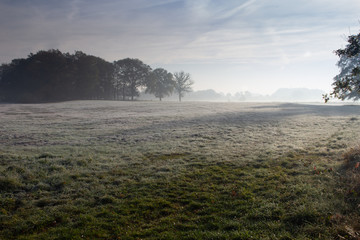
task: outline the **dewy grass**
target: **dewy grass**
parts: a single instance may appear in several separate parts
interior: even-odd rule
[[[359,139],[358,130],[360,122],[354,112],[359,112],[358,106],[324,106],[293,104],[170,103],[85,101],[54,104],[22,105],[0,105],[0,239],[344,239],[357,239],[360,226],[351,223],[359,220],[359,211],[354,204],[358,202],[357,189],[348,189],[344,171],[350,171],[343,163],[342,155],[351,143]],[[25,117],[16,112],[28,112]],[[351,171],[356,171],[355,164]]]
[[[116,182],[115,174],[122,176],[136,169],[125,169],[121,172],[111,171],[87,178],[82,174],[61,177],[56,175],[44,181],[45,187],[39,186],[41,190],[29,190],[28,203],[17,198],[16,193],[5,199],[1,206],[5,217],[3,223],[6,227],[3,231],[4,237],[35,236],[61,236],[65,235],[82,236],[89,238],[150,238],[157,239],[163,236],[202,239],[217,236],[226,239],[235,239],[242,236],[246,233],[254,238],[263,239],[272,236],[288,236],[297,237],[303,235],[309,237],[317,236],[330,237],[337,233],[327,219],[335,213],[336,206],[341,204],[341,199],[337,199],[327,187],[334,172],[326,172],[319,176],[307,167],[300,166],[295,169],[283,167],[284,161],[269,159],[269,165],[259,166],[224,163],[212,165],[192,167],[181,172],[175,177],[146,178],[144,173],[144,179],[130,177],[127,181]],[[317,182],[325,180],[326,186]],[[330,181],[330,185],[336,184]]]

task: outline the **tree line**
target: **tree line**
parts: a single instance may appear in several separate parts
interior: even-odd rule
[[[134,100],[139,96],[141,88],[147,93],[154,94],[160,101],[165,97],[171,95],[174,91],[179,97],[180,102],[185,93],[191,91],[191,87],[194,83],[189,74],[182,71],[173,74],[162,68],[153,69],[148,65],[137,59],[127,58],[110,63],[101,58],[87,54],[76,50],[74,54],[64,53],[58,50],[51,49],[46,51],[42,50],[35,54],[31,54],[25,59],[14,59],[8,64],[2,64],[0,67],[0,102],[20,102],[29,103],[58,101],[99,99],[112,100]]]

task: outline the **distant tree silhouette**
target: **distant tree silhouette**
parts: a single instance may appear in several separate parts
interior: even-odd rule
[[[98,71],[98,81],[95,87],[96,91],[95,90],[95,95],[96,99],[114,99],[113,75],[114,70],[114,66],[112,63],[108,62],[103,59],[99,58],[96,59],[96,64]]]
[[[151,71],[151,68],[138,59],[133,59],[128,58],[120,60],[114,62],[114,85],[118,93],[122,94],[122,100],[125,100],[127,96],[130,96],[133,101],[134,97],[139,95],[138,87],[145,85],[147,79]]]
[[[74,56],[76,73],[75,78],[74,90],[77,94],[79,99],[91,99],[95,97],[97,91],[96,87],[99,81],[99,71],[97,67],[96,68],[97,61],[96,57],[87,55],[81,51],[77,51]]]
[[[109,99],[112,97],[110,88],[112,79],[113,66],[100,58],[88,55],[79,51],[72,55],[68,53],[64,54],[57,50],[52,49],[47,51],[40,51],[35,54],[31,54],[25,59],[15,59],[9,64],[2,64],[0,72],[0,100],[8,102],[41,102],[58,101],[82,99]]]
[[[157,68],[151,72],[147,81],[146,86],[147,87],[145,92],[153,94],[161,101],[164,97],[168,96],[172,93],[174,89],[175,83],[173,79],[173,75],[164,69],[162,68]]]
[[[67,75],[67,65],[69,60],[58,50],[50,50],[48,51],[40,51],[36,54],[30,54],[27,59],[14,59],[7,69],[2,75],[2,79],[0,84],[0,88],[3,90],[2,94],[5,101],[16,102],[45,102],[65,98],[68,96],[64,96],[64,92],[67,92],[67,83],[71,81]]]
[[[191,86],[195,83],[193,81],[191,78],[190,74],[183,71],[179,71],[181,72],[175,72],[174,74],[174,78],[175,84],[174,88],[178,95],[180,103],[182,98],[186,92],[191,92],[192,90]]]
[[[153,94],[161,100],[166,96],[170,95],[174,89],[175,85],[172,74],[161,68],[155,69],[153,72],[150,67],[138,59],[133,59],[127,58],[110,63],[98,57],[86,54],[76,50],[74,54],[64,53],[58,50],[53,49],[45,51],[43,49],[35,54],[30,53],[26,59],[14,59],[8,64],[2,64],[0,67],[0,102],[43,102],[94,99],[120,99],[124,100],[129,99],[134,100],[135,97],[139,95],[139,88],[146,87],[146,92]],[[190,90],[192,82],[189,74],[181,72],[177,74],[178,78],[177,93],[178,91],[180,101],[184,93]]]
[[[340,69],[340,73],[334,77],[333,87],[333,91],[329,95],[327,94],[323,95],[326,103],[331,97],[337,98],[342,100],[349,99],[359,100],[360,96],[360,33],[356,35],[352,35],[348,37],[348,43],[344,49],[339,49],[335,51],[335,54],[339,56],[339,60],[337,65]]]

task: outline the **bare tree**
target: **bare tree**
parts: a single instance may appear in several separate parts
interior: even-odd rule
[[[176,72],[174,73],[175,89],[179,97],[179,99],[180,103],[183,96],[184,98],[184,94],[187,92],[191,92],[192,91],[192,87],[191,87],[194,83],[194,82],[191,78],[190,74],[183,71],[179,71],[181,72]]]

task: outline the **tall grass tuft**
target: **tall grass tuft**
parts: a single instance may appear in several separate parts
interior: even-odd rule
[[[352,164],[354,167],[355,168],[359,168],[359,166],[357,166],[357,163],[360,162],[360,143],[358,146],[351,148],[343,154],[343,157],[346,163],[350,168]]]

